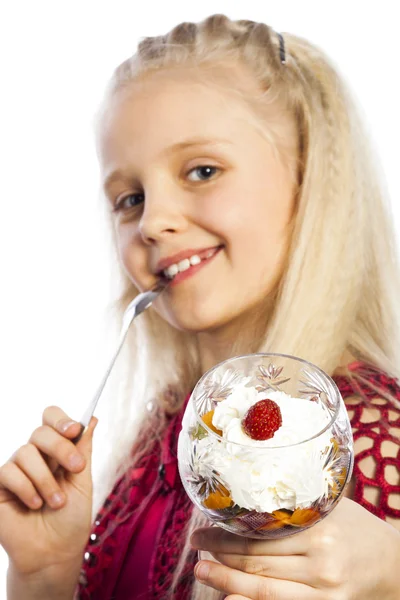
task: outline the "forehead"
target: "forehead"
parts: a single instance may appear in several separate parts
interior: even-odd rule
[[[233,68],[219,72],[215,68],[205,72],[198,69],[185,69],[153,73],[145,76],[114,92],[109,98],[104,108],[99,133],[101,160],[106,161],[126,151],[128,147],[132,150],[139,149],[142,156],[147,152],[156,153],[182,139],[193,137],[214,137],[223,136],[233,137],[238,134],[239,129],[247,128],[251,119],[251,111],[245,100],[258,92],[255,83],[249,75]]]

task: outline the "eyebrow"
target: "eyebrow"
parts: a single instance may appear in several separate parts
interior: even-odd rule
[[[191,147],[210,145],[218,145],[223,144],[232,145],[233,141],[219,138],[195,137],[197,138],[192,138],[173,144],[162,151],[160,155],[165,156],[184,150]],[[117,169],[107,176],[103,184],[103,189],[107,189],[114,181],[122,179],[127,179],[127,177],[123,170]]]

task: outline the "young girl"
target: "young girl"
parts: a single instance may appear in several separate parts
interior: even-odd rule
[[[334,598],[390,600],[399,597],[400,523],[399,450],[400,446],[399,329],[396,307],[399,291],[393,234],[375,162],[348,90],[324,53],[303,39],[290,34],[280,35],[265,24],[213,15],[199,24],[181,23],[165,36],[143,39],[136,54],[116,69],[99,116],[98,150],[107,205],[123,286],[118,306],[121,313],[138,292],[150,288],[166,268],[173,281],[148,310],[133,323],[124,351],[126,366],[121,394],[114,395],[110,425],[111,453],[99,486],[91,525],[92,496],[91,453],[95,417],[76,447],[71,441],[79,430],[58,406],[45,409],[42,425],[0,470],[0,540],[9,555],[8,588],[9,600],[192,598],[311,600]],[[356,459],[353,479],[344,498],[327,518],[306,531],[281,540],[261,541],[235,536],[208,524],[186,496],[177,471],[176,448],[181,420],[190,393],[201,374],[227,357],[255,351],[281,352],[309,359],[334,377],[348,407],[355,437]],[[198,548],[211,552],[213,560],[196,563]]]

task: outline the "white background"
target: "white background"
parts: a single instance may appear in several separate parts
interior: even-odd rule
[[[99,203],[99,183],[93,137],[93,118],[106,82],[114,67],[134,52],[139,38],[164,33],[182,20],[198,21],[213,13],[222,12],[235,19],[263,20],[277,31],[290,32],[306,37],[326,50],[341,69],[360,101],[378,151],[392,200],[396,227],[400,232],[399,186],[398,182],[400,93],[398,85],[399,59],[396,1],[388,0],[378,2],[289,0],[264,2],[221,0],[194,2],[83,1],[10,1],[1,3],[0,12],[0,249],[1,271],[0,350],[1,367],[0,388],[0,465],[27,439],[32,430],[38,426],[45,406],[56,403],[77,420],[96,389],[112,349],[107,342],[105,319],[107,304],[113,297],[112,278]],[[6,555],[0,548],[0,598],[5,598]]]

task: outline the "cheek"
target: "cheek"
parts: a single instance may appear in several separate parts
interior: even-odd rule
[[[258,262],[257,258],[263,256],[265,262],[273,263],[280,258],[286,248],[294,202],[294,192],[289,186],[279,186],[257,185],[249,186],[247,181],[247,185],[240,186],[236,185],[214,194],[204,199],[199,212],[199,222],[201,226],[216,234],[226,246],[228,256],[240,262],[243,266]]]
[[[141,288],[138,282],[144,282],[144,277],[148,278],[148,272],[146,254],[145,250],[140,242],[140,238],[137,227],[130,224],[124,224],[117,227],[116,231],[119,259],[126,273],[136,287]]]
[[[234,278],[231,283],[236,291],[238,277],[245,295],[242,301],[246,304],[255,302],[269,294],[279,281],[284,265],[291,228],[291,218],[294,202],[292,189],[269,188],[266,183],[265,186],[246,186],[238,187],[227,196],[221,197],[218,211],[214,208],[212,213],[215,221],[215,215],[219,213],[219,235],[226,246],[226,253]],[[235,294],[237,306],[241,305],[241,293]]]
[[[256,288],[260,285],[260,281],[264,281],[267,285],[266,291],[275,286],[277,280],[280,276],[285,260],[291,228],[289,205],[273,204],[266,202],[262,208],[258,207],[258,211],[254,206],[254,212],[237,232],[237,244],[232,246],[232,256],[240,266],[243,272],[248,271],[249,286],[253,283]]]

